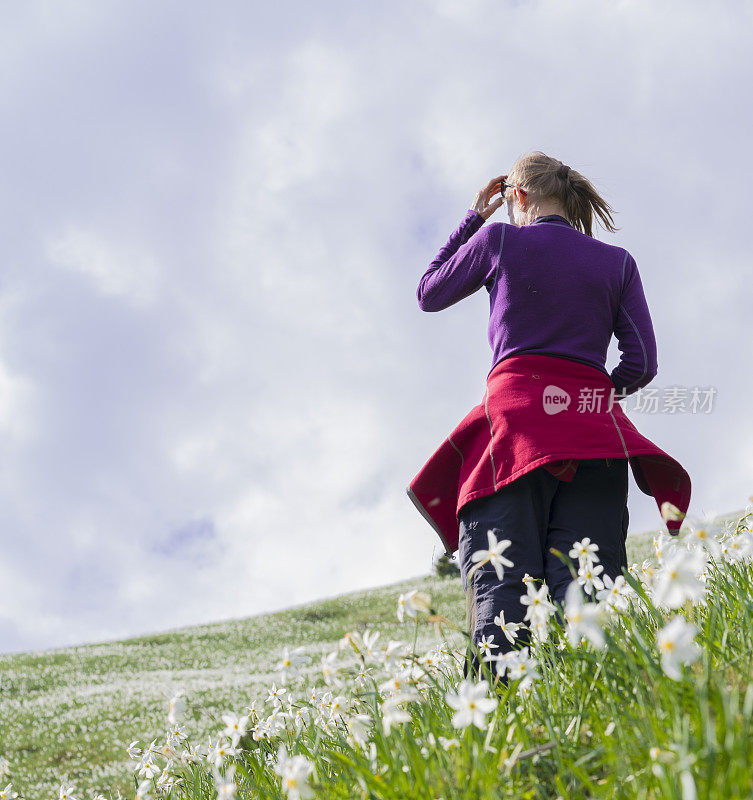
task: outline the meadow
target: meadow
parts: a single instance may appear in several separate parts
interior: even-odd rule
[[[540,584],[528,583],[531,646],[497,658],[493,641],[484,644],[484,677],[464,681],[463,664],[466,654],[465,601],[459,576],[430,576],[269,614],[106,643],[0,656],[0,798],[80,800],[84,798],[349,798],[450,800],[454,798],[747,798],[753,796],[753,679],[753,538],[751,506],[709,521],[686,520],[678,538],[651,532],[628,536],[629,573],[613,583],[599,580],[598,554],[583,541],[568,555],[574,578],[564,627],[556,622]],[[493,569],[497,551],[490,548],[479,568]],[[499,636],[519,636],[509,625]]]

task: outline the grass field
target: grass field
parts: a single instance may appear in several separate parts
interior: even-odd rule
[[[487,727],[455,727],[447,698],[463,677],[451,656],[466,648],[461,632],[466,606],[459,577],[426,577],[270,614],[101,644],[0,656],[0,798],[7,783],[26,800],[49,798],[133,797],[138,784],[147,797],[232,797],[210,766],[226,712],[250,717],[237,757],[221,760],[220,774],[233,761],[239,797],[399,798],[522,797],[753,797],[749,754],[752,750],[753,572],[750,558],[721,563],[708,576],[705,602],[686,603],[676,611],[659,610],[645,599],[607,625],[607,648],[570,645],[557,629],[537,653],[540,677],[524,692],[500,685],[488,694],[498,700]],[[702,656],[675,680],[658,668],[654,631],[675,613],[696,624]],[[282,686],[278,664],[285,646],[303,648],[309,660],[287,678],[287,696],[299,699],[287,721],[268,696],[271,685]],[[402,623],[396,618],[397,599],[413,590],[430,594],[432,610],[448,619],[441,636],[422,612]],[[383,648],[393,639],[418,656],[434,653],[418,681],[416,659],[385,659]],[[653,532],[627,538],[630,562],[654,558]],[[155,739],[154,779],[136,769],[149,760],[129,756],[126,747],[136,739],[142,751]],[[397,697],[414,697],[390,708],[384,683],[399,676]],[[708,530],[724,531],[745,513],[741,510],[718,518]],[[168,722],[169,702],[181,689],[189,705],[173,704],[177,717]],[[333,673],[326,685],[321,659],[334,651]],[[333,692],[329,699],[309,696],[315,684]],[[367,649],[361,635],[378,630],[378,643]],[[174,750],[165,744],[168,730],[179,730]],[[189,758],[185,737],[192,747],[211,751]],[[156,787],[161,773],[163,782],[181,778],[171,789]],[[293,719],[308,697],[308,718]],[[250,734],[254,724],[272,716],[272,722]],[[334,713],[331,701],[339,697],[343,713]],[[349,631],[359,653],[342,637]],[[396,718],[388,733],[382,719]],[[710,791],[715,780],[726,794]],[[372,672],[358,679],[359,668]]]

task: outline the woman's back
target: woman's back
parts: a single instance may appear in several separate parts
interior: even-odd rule
[[[627,250],[600,241],[577,230],[563,217],[553,214],[542,216],[525,226],[493,221],[484,226],[484,217],[471,209],[421,279],[417,294],[421,309],[438,312],[485,286],[490,296],[489,343],[493,353],[492,367],[508,356],[524,352],[568,358],[594,367],[609,375],[618,393],[630,394],[650,382],[658,371],[656,343],[652,323],[636,262]],[[610,375],[606,369],[607,350],[613,333],[617,337],[622,359]]]

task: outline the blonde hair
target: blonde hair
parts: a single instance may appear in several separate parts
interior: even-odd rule
[[[613,209],[598,193],[588,179],[559,160],[549,156],[540,151],[532,151],[519,157],[515,162],[506,179],[508,184],[522,188],[531,193],[534,205],[537,200],[551,199],[560,203],[565,211],[565,215],[575,228],[593,238],[592,227],[595,212],[606,229],[611,232],[618,230],[612,217]],[[508,203],[512,198],[512,188],[505,191],[505,198]]]

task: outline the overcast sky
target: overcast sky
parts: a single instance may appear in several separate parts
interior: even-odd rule
[[[249,615],[428,572],[441,543],[405,495],[405,487],[457,423],[482,399],[492,356],[486,337],[489,295],[483,290],[439,314],[420,312],[415,296],[419,279],[489,178],[504,173],[526,150],[541,149],[587,175],[616,210],[617,233],[596,229],[596,237],[627,248],[636,258],[654,323],[660,370],[651,386],[716,387],[712,413],[628,413],[638,429],[684,465],[694,482],[689,514],[699,516],[742,508],[753,491],[749,198],[753,11],[752,3],[573,0],[400,0],[393,2],[28,2],[3,5],[0,54],[1,221],[4,246],[0,293],[0,653],[90,642]],[[641,494],[630,474],[631,533],[661,524],[653,498]],[[613,369],[619,354],[613,340],[606,368]]]

